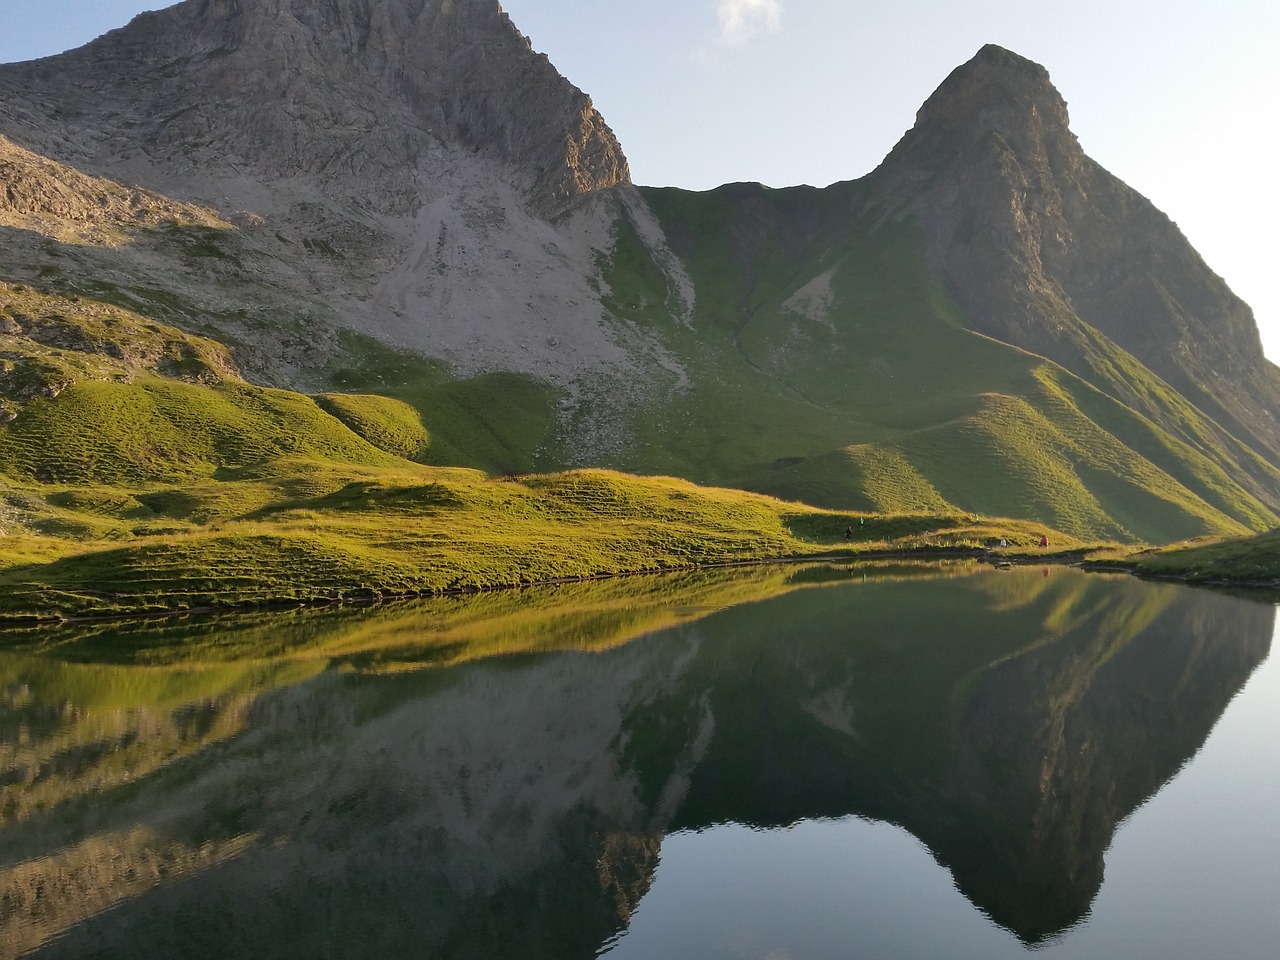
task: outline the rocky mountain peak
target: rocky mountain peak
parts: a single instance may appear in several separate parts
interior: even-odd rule
[[[1107,383],[1128,401],[1136,401],[1096,357],[1094,339],[1100,332],[1186,395],[1198,396],[1204,384],[1247,383],[1228,405],[1203,400],[1210,414],[1274,453],[1280,450],[1280,431],[1272,414],[1280,400],[1250,309],[1210,270],[1175,225],[1149,201],[1088,157],[1071,131],[1066,104],[1042,66],[990,44],[950,74],[918,112],[916,122],[869,178],[880,205],[893,216],[913,219],[920,227],[927,258],[977,330],[1055,360],[1087,380]]]
[[[987,44],[968,62],[955,69],[919,109],[915,124],[881,166],[887,169],[910,168],[917,174],[978,156],[1009,153],[1019,158],[1049,161],[1056,167],[1077,166],[1083,155],[1070,127],[1066,102],[1053,85],[1046,68],[997,45]]]
[[[614,136],[587,96],[562,77],[544,56],[535,53],[495,0],[190,0],[146,15],[76,51],[42,61],[0,67],[0,120],[15,141],[91,169],[139,159],[179,174],[229,164],[270,176],[314,176],[339,193],[354,193],[382,207],[411,207],[418,181],[434,179],[443,153],[457,146],[503,163],[533,211],[552,216],[579,195],[629,181],[628,164]],[[68,118],[84,128],[75,139],[64,138]]]
[[[934,123],[956,126],[978,120],[980,125],[994,127],[1007,117],[1032,111],[1045,112],[1061,127],[1067,126],[1066,103],[1052,84],[1047,70],[1042,66],[998,45],[988,44],[981,48],[972,59],[956,68],[932,94],[917,113],[917,124]]]

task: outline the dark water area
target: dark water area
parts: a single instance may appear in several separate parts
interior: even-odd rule
[[[973,564],[929,567],[775,567],[601,583],[392,606],[82,627],[0,634],[0,957],[309,957],[536,958],[1121,957],[1274,957],[1280,932],[1280,667],[1269,659],[1276,608],[1251,598],[1058,568],[999,571]]]

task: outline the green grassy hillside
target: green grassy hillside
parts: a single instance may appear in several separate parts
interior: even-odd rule
[[[950,509],[894,520],[829,511],[735,490],[701,488],[683,480],[590,470],[501,477],[472,468],[429,466],[439,432],[489,464],[522,461],[521,444],[548,429],[537,384],[500,375],[460,384],[424,377],[413,395],[407,375],[397,387],[414,402],[373,393],[301,394],[244,383],[220,348],[117,308],[23,289],[10,292],[4,350],[14,371],[46,361],[59,375],[33,390],[26,375],[4,381],[10,417],[0,429],[0,616],[35,618],[439,593],[545,581],[887,547],[976,546],[999,535],[1029,546],[1040,528],[1012,522],[990,525]],[[174,354],[207,358],[186,380],[165,365]],[[397,370],[383,361],[383,382]],[[105,332],[121,332],[118,348]]]
[[[321,373],[341,394],[360,393],[394,398],[409,406],[417,423],[396,427],[396,431],[425,429],[430,443],[412,458],[436,465],[467,466],[499,474],[526,472],[556,466],[556,457],[545,452],[554,444],[559,390],[548,383],[517,373],[496,372],[464,380],[453,379],[444,365],[410,352],[395,350],[368,337],[348,332],[343,335],[343,357]],[[397,419],[407,415],[403,407]]]
[[[1026,550],[1048,529],[1056,549],[1096,541],[1149,542],[1244,535],[1279,522],[1260,491],[1279,474],[1103,337],[1095,345],[1105,375],[1090,383],[1043,359],[977,334],[926,269],[915,227],[865,208],[858,183],[820,190],[735,185],[706,193],[645,191],[697,290],[693,315],[681,316],[675,287],[627,219],[617,221],[613,257],[601,265],[605,307],[619,320],[653,334],[687,374],[688,388],[649,391],[650,406],[632,411],[625,450],[594,455],[607,470],[558,471],[566,459],[563,389],[527,376],[500,372],[458,381],[436,362],[346,333],[342,358],[316,374],[334,387],[316,396],[258,386],[241,379],[229,348],[84,295],[11,284],[0,286],[0,616],[37,618],[423,594],[762,559],[893,548],[978,547],[1001,537]]]
[[[526,379],[496,375],[460,384],[431,376],[394,382],[394,364],[378,363],[384,388],[413,400],[366,392],[307,395],[246,384],[219,347],[111,306],[11,288],[3,347],[13,375],[2,383],[10,415],[0,429],[0,617],[47,618],[424,594],[835,552],[852,555],[882,548],[976,547],[1001,535],[1029,549],[1043,530],[1027,523],[979,520],[936,502],[934,511],[904,510],[890,517],[818,509],[753,493],[696,486],[685,480],[595,470],[513,475],[432,464],[439,435],[488,464],[523,462],[529,441],[546,431],[549,419],[537,401],[543,388]],[[28,373],[41,362],[57,373],[34,390]],[[198,366],[170,368],[172,356],[203,358]],[[1071,543],[1054,531],[1055,547]],[[354,363],[345,379],[359,379]]]
[[[1097,376],[1089,383],[1049,361],[970,331],[966,318],[928,272],[914,225],[866,207],[860,183],[779,190],[739,184],[700,194],[672,189],[643,190],[696,285],[697,305],[691,326],[669,316],[670,285],[626,222],[618,223],[619,243],[608,280],[621,316],[659,331],[690,373],[694,388],[637,419],[638,449],[616,465],[631,469],[655,469],[840,509],[947,509],[1021,516],[1058,527],[1080,537],[1162,542],[1198,535],[1235,535],[1273,526],[1280,474],[1102,335],[1093,340]]]
[[[404,461],[399,468],[277,460],[184,486],[37,488],[43,497],[27,519],[31,532],[0,538],[0,618],[48,618],[418,595],[771,559],[837,554],[851,557],[884,549],[912,551],[979,547],[1000,535],[1030,554],[1044,528],[1017,521],[980,520],[957,514],[882,517],[824,511],[755,494],[696,486],[686,481],[592,471],[495,479],[477,471],[417,466]],[[1073,546],[1072,539],[1051,531],[1055,549]]]

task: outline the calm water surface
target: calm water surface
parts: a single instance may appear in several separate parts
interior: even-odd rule
[[[1275,957],[1280,927],[1280,664],[1269,658],[1276,610],[1257,599],[1059,569],[996,571],[975,565],[939,568],[767,568],[537,590],[411,605],[13,633],[0,636],[0,957],[119,957],[728,958]]]

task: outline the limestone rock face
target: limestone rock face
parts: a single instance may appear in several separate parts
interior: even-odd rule
[[[659,348],[643,333],[606,323],[597,272],[618,217],[652,219],[631,187],[626,157],[588,97],[562,77],[514,26],[495,0],[187,0],[136,19],[78,50],[41,60],[0,66],[0,228],[0,255],[16,282],[34,282],[48,259],[42,238],[58,238],[58,275],[69,289],[119,288],[131,306],[163,289],[165,303],[186,304],[166,319],[217,331],[235,341],[247,374],[261,381],[310,389],[320,369],[340,355],[345,330],[445,361],[460,377],[499,370],[531,374],[570,390],[589,377],[647,386]]]
[[[188,0],[167,9],[138,16],[131,24],[65,56],[0,68],[0,100],[8,105],[7,131],[23,145],[84,168],[142,172],[150,166],[176,176],[226,166],[275,177],[315,176],[331,190],[392,210],[412,210],[422,179],[431,179],[443,148],[458,145],[503,163],[534,213],[554,216],[579,195],[630,181],[627,162],[617,142],[587,96],[567,82],[543,56],[536,54],[494,0]]]
[[[880,202],[901,213],[909,211],[923,227],[929,258],[977,330],[1056,360],[1087,379],[1099,380],[1092,339],[1101,332],[1238,435],[1247,435],[1275,455],[1280,452],[1280,426],[1271,412],[1280,409],[1280,384],[1265,357],[1251,310],[1205,264],[1176,226],[1146,199],[1087,157],[1069,127],[1067,106],[1043,67],[991,44],[951,74],[918,112],[916,123],[871,177]],[[1107,388],[1125,391],[1113,373]]]

